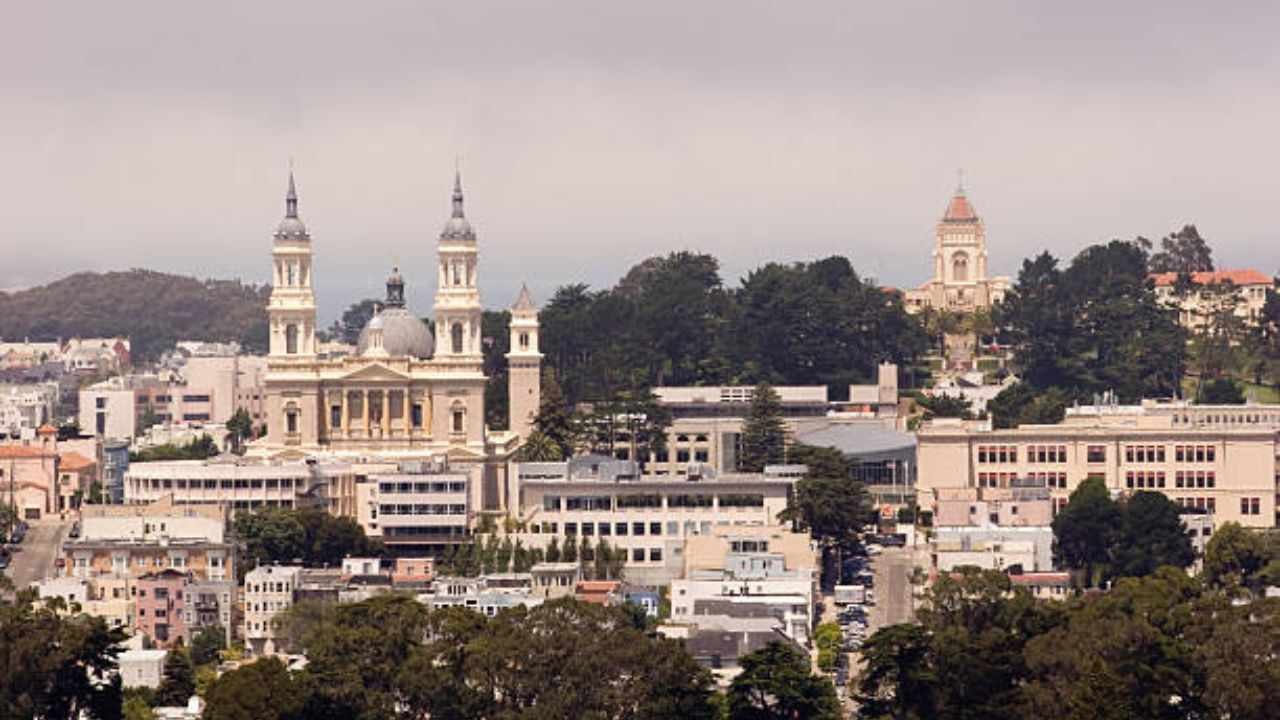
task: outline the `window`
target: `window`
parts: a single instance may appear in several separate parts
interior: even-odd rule
[[[662,524],[659,522],[651,522],[649,525],[649,534],[656,536],[662,534]]]
[[[452,414],[452,431],[455,433],[461,433],[465,431],[465,412],[460,409],[455,409]]]
[[[577,523],[572,523],[566,522],[564,525],[564,535],[572,535],[576,536],[578,533]]]
[[[95,405],[96,409],[106,409],[106,398],[98,397],[95,401]]]
[[[549,495],[543,497],[545,511],[560,511],[560,496]]]
[[[528,349],[529,345],[529,335],[526,331],[519,334],[519,347],[522,349]]]
[[[341,410],[341,406],[333,406],[331,409],[330,426],[333,428],[341,428],[342,424]]]
[[[636,536],[641,536],[645,535],[645,523],[641,522],[634,522],[632,525],[632,534]]]
[[[450,327],[451,345],[453,354],[461,354],[463,350],[464,331],[461,323],[456,322]]]
[[[296,410],[291,410],[286,412],[286,432],[289,434],[296,434],[298,431],[298,415]]]
[[[286,349],[286,354],[298,354],[298,330],[297,326],[293,324],[288,324],[285,329]]]
[[[632,560],[635,562],[644,562],[645,558],[645,552],[643,548],[634,548],[632,552]]]
[[[662,552],[661,548],[651,548],[649,551],[649,560],[652,562],[662,562]]]
[[[411,420],[413,428],[421,428],[423,424],[423,408],[421,403],[413,403],[411,410]]]
[[[624,522],[620,522],[615,524],[616,535],[621,536],[626,536],[628,533],[628,524]]]
[[[599,536],[611,536],[612,525],[606,522],[599,523]]]

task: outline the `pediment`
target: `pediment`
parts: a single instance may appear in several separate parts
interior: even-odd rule
[[[381,381],[392,382],[402,382],[410,380],[410,376],[378,362],[372,362],[364,366],[352,369],[340,378],[344,381],[348,380],[368,382],[377,382]]]

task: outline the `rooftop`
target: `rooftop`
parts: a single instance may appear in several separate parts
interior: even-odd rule
[[[1191,273],[1191,280],[1194,285],[1213,285],[1229,283],[1239,286],[1250,285],[1272,285],[1272,279],[1259,271],[1252,269],[1234,269]],[[1174,286],[1177,282],[1179,273],[1171,272],[1164,273],[1152,273],[1150,276],[1156,286],[1161,287]]]

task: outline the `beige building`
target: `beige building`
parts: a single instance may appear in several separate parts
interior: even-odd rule
[[[325,357],[317,351],[312,238],[297,214],[297,196],[291,174],[285,216],[273,237],[273,290],[268,307],[270,348],[264,380],[268,437],[251,444],[250,454],[280,460],[297,460],[321,454],[343,457],[375,457],[388,460],[415,460],[447,455],[451,463],[483,465],[486,494],[485,508],[497,510],[496,490],[504,481],[506,461],[519,445],[519,429],[526,426],[528,410],[539,405],[538,376],[537,319],[526,291],[513,309],[510,387],[515,431],[490,431],[484,426],[484,384],[477,236],[464,212],[460,178],[455,178],[451,216],[439,236],[434,334],[405,305],[405,280],[397,268],[387,280],[385,304],[362,330],[355,355]]]
[[[196,579],[217,581],[234,578],[235,545],[226,536],[226,512],[222,506],[176,506],[169,498],[147,505],[87,505],[82,508],[80,537],[65,539],[61,550],[69,575],[100,581],[108,575],[134,582],[143,575],[169,569],[192,573]]]
[[[1260,272],[1252,269],[1241,269],[1191,273],[1191,286],[1179,293],[1177,272],[1155,273],[1151,275],[1158,299],[1178,310],[1180,324],[1191,330],[1201,330],[1214,315],[1230,307],[1236,316],[1250,325],[1256,323],[1261,316],[1268,292],[1273,286],[1273,279]],[[1230,293],[1213,291],[1231,289]]]
[[[57,437],[57,430],[49,425],[44,425],[35,431],[33,438],[0,442],[0,503],[13,506],[21,519],[33,520],[79,507],[91,484],[100,477],[97,464],[98,448],[93,440],[60,442]]]
[[[244,585],[244,637],[249,650],[256,655],[271,655],[277,651],[278,630],[273,622],[276,616],[292,607],[301,584],[302,567],[269,565],[255,568],[246,574]]]
[[[1049,489],[1055,512],[1065,504],[1069,495],[1085,478],[1100,477],[1115,494],[1144,490],[1160,491],[1179,505],[1215,515],[1215,522],[1235,521],[1250,527],[1273,527],[1276,523],[1276,429],[1262,422],[1246,423],[1245,418],[1275,418],[1275,408],[1238,406],[1229,411],[1181,405],[1160,407],[1078,407],[1059,425],[1026,425],[1013,429],[996,430],[986,421],[937,420],[923,426],[918,433],[919,470],[917,484],[921,505],[937,514],[938,492],[963,488],[1009,488],[1024,478],[1044,483]],[[1201,422],[1206,417],[1221,420],[1234,417],[1241,421]]]
[[[148,503],[166,499],[174,504],[199,506],[222,505],[234,512],[267,508],[294,508],[308,505],[324,507],[334,515],[355,517],[355,467],[347,463],[265,462],[248,459],[220,457],[210,461],[175,461],[131,463],[124,476],[124,499],[125,503]]]
[[[210,397],[209,412],[209,422],[224,423],[229,420],[236,410],[244,407],[256,424],[265,423],[263,392],[263,380],[266,370],[266,358],[257,356],[221,355],[217,356],[194,356],[187,358],[181,370],[182,376],[190,388],[207,388]]]
[[[940,311],[967,312],[987,308],[1000,301],[1011,286],[1010,278],[1002,276],[990,276],[988,272],[988,256],[984,223],[975,211],[961,186],[950,201],[935,231],[935,248],[933,254],[933,278],[916,289],[905,291],[905,307],[910,312],[918,312],[928,307]]]

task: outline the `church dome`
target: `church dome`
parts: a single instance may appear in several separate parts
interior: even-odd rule
[[[304,224],[297,216],[283,218],[276,231],[276,237],[291,239],[307,239],[308,235]]]
[[[371,318],[358,336],[358,353],[362,356],[372,356],[411,357],[423,359],[432,357],[434,350],[434,337],[424,322],[414,316],[405,308],[404,291],[404,280],[398,269],[394,268],[386,283],[387,294],[385,307]]]
[[[464,200],[460,180],[460,173],[455,173],[455,183],[452,198],[452,213],[441,233],[442,239],[475,241],[474,231],[464,212],[463,205]]]
[[[374,316],[360,333],[357,345],[358,353],[363,356],[370,354],[370,350],[377,348],[383,354],[393,357],[411,357],[419,359],[426,359],[432,357],[434,350],[434,338],[426,324],[402,307],[389,307]],[[381,345],[375,345],[374,335],[381,333]]]

